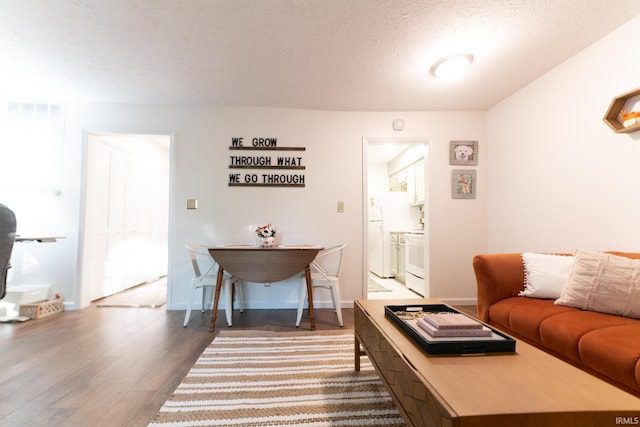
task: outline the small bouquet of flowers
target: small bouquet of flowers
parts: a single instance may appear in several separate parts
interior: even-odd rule
[[[275,240],[276,230],[272,228],[272,224],[270,222],[269,224],[262,226],[257,227],[256,232],[258,236],[262,242],[262,246],[273,246]]]
[[[276,230],[272,228],[272,224],[270,222],[269,224],[262,226],[257,227],[256,231],[258,236],[258,237],[262,238],[273,237],[276,235]]]

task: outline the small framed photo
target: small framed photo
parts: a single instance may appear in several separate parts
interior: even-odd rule
[[[478,141],[452,140],[454,141],[450,141],[450,156],[449,165],[457,165],[472,166],[477,165],[478,159]]]
[[[457,169],[452,171],[452,199],[475,199],[476,195],[476,170]]]

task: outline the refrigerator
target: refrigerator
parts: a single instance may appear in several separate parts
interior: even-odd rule
[[[392,277],[391,268],[391,251],[390,232],[395,231],[407,231],[413,228],[408,196],[407,192],[385,192],[369,197],[368,216],[368,257],[369,271],[382,278]]]

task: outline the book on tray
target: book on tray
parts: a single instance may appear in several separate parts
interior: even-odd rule
[[[430,355],[452,355],[515,352],[515,340],[510,337],[470,316],[460,312],[451,307],[444,304],[415,304],[411,305],[385,305],[385,315]]]
[[[491,329],[479,323],[477,325],[471,325],[467,328],[457,327],[459,328],[437,328],[425,318],[418,318],[416,322],[420,329],[426,332],[433,337],[491,337],[493,333]]]
[[[479,322],[461,313],[449,312],[426,312],[420,317],[423,319],[434,327],[440,330],[448,329],[482,329],[483,325]]]

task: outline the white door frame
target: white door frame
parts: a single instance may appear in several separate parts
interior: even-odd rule
[[[430,161],[429,150],[430,138],[424,137],[387,138],[375,137],[362,137],[362,166],[363,174],[362,181],[363,185],[362,190],[362,254],[363,258],[362,269],[362,295],[365,300],[368,296],[368,189],[368,148],[370,143],[377,144],[385,143],[400,144],[413,144],[411,145],[423,144],[425,148],[425,159],[424,188],[425,194],[424,209],[424,213],[426,224],[425,237],[425,268],[429,272],[430,255],[429,246],[430,234],[428,228],[430,223],[426,220],[430,217],[430,193],[429,189]],[[429,273],[425,279],[429,280]]]
[[[87,196],[87,192],[88,163],[90,160],[88,156],[89,139],[93,135],[160,135],[169,137],[169,161],[168,228],[167,232],[168,260],[171,260],[173,243],[173,218],[174,216],[172,206],[174,183],[173,185],[174,139],[174,132],[163,130],[157,131],[124,129],[83,129],[82,175],[80,209],[79,219],[81,224],[78,235],[78,262],[76,268],[76,274],[77,280],[74,298],[81,308],[89,306],[91,302],[89,289],[86,283],[87,279],[84,275],[85,255],[85,246],[86,232],[85,228],[87,204],[89,199]],[[171,277],[171,262],[168,262],[167,269],[167,278]],[[167,288],[168,296],[170,296],[170,283],[167,279]]]

